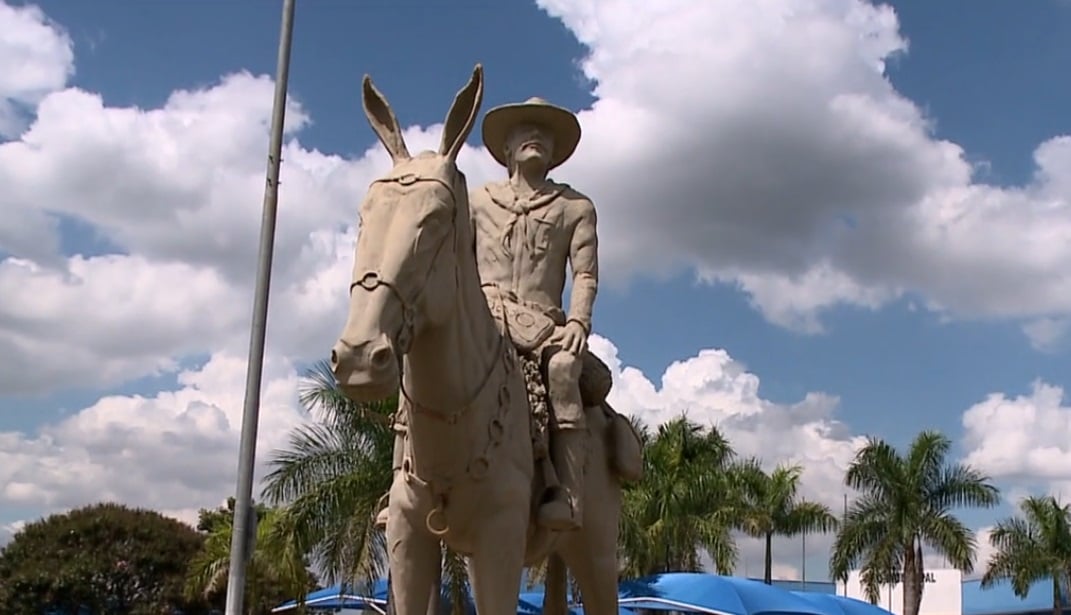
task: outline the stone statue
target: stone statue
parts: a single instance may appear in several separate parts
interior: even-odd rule
[[[547,179],[548,172],[570,158],[580,141],[581,129],[575,114],[535,97],[524,103],[500,106],[487,112],[483,125],[483,140],[490,154],[508,170],[508,180],[485,185],[470,196],[479,274],[489,299],[505,301],[515,329],[525,328],[527,334],[513,337],[522,344],[519,350],[537,355],[546,378],[554,432],[550,439],[551,459],[564,489],[551,490],[549,499],[539,508],[538,521],[554,530],[578,529],[581,517],[582,487],[587,430],[579,383],[598,283],[598,258],[595,207],[589,198],[568,186]],[[568,265],[571,269],[573,283],[568,314],[561,307]]]
[[[476,254],[484,211],[471,203],[465,178],[456,165],[456,156],[475,123],[483,95],[483,72],[478,65],[468,83],[459,91],[447,115],[439,150],[410,155],[392,109],[366,75],[363,85],[364,114],[394,162],[391,171],[371,184],[360,207],[361,226],[355,252],[348,317],[331,354],[332,371],[342,391],[354,400],[366,401],[400,394],[396,466],[385,521],[394,608],[398,615],[425,615],[440,560],[440,541],[467,557],[478,612],[482,615],[515,614],[521,570],[550,556],[572,569],[590,615],[617,615],[617,545],[622,480],[636,480],[642,468],[639,441],[630,424],[604,401],[610,386],[584,348],[590,321],[590,300],[567,317],[544,323],[548,307],[560,303],[561,290],[535,281],[533,272],[518,272],[526,281],[483,288],[479,272],[487,270],[489,282],[499,274],[482,263],[491,253]],[[580,529],[560,532],[537,522],[546,493],[554,491],[557,475],[545,462],[543,407],[549,401],[565,409],[556,411],[557,424],[584,425],[588,434],[582,481],[564,474],[569,503]],[[548,160],[558,160],[557,131],[540,132],[541,144],[528,149],[525,141],[508,150],[525,170],[541,146]],[[593,210],[560,203],[562,216],[584,211],[594,232]],[[543,251],[578,261],[576,248]],[[547,592],[562,598],[545,608],[564,612],[564,591]],[[553,384],[558,362],[572,377]],[[544,289],[546,302],[533,303],[535,287]],[[567,240],[594,247],[594,236]],[[540,371],[542,354],[550,361],[546,379]],[[574,192],[564,190],[555,198],[573,199]],[[552,382],[549,395],[541,387],[543,380]],[[524,233],[540,242],[547,234]]]

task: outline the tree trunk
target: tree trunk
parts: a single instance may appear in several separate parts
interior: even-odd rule
[[[919,585],[920,577],[917,573],[922,563],[917,560],[917,554],[913,539],[911,543],[904,550],[904,560],[901,578],[903,597],[903,615],[918,615],[918,607],[919,601],[916,597],[920,591]]]
[[[1063,609],[1062,610],[1060,584],[1057,575],[1053,575],[1053,615],[1062,615]]]
[[[765,549],[764,572],[764,582],[768,585],[772,585],[772,532],[766,532],[765,537]]]
[[[921,538],[915,539],[916,549],[916,585],[917,591],[915,596],[914,611],[917,614],[921,609],[921,602],[925,591],[924,572],[924,560],[922,550]]]

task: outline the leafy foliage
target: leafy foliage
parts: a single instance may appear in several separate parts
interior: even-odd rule
[[[989,587],[1001,580],[1010,580],[1014,593],[1024,599],[1033,583],[1048,579],[1053,585],[1053,613],[1062,613],[1061,601],[1069,596],[1069,575],[1071,571],[1071,506],[1061,504],[1055,497],[1026,497],[1019,504],[1021,515],[1007,518],[998,522],[990,533],[989,541],[996,550],[987,564],[986,571],[981,582],[982,587]]]
[[[0,612],[11,615],[37,615],[51,607],[74,613],[84,606],[93,612],[132,615],[168,613],[177,608],[189,613],[205,611],[204,600],[187,598],[182,590],[188,563],[204,540],[193,528],[153,511],[129,508],[116,504],[102,503],[51,516],[25,526],[0,553]]]
[[[247,564],[246,592],[244,602],[248,613],[268,613],[281,602],[315,589],[317,579],[309,572],[304,554],[296,549],[291,537],[284,512],[261,504],[255,504],[256,523],[252,557]],[[225,600],[229,570],[233,524],[234,499],[230,498],[226,507],[199,510],[198,529],[206,534],[203,547],[191,561],[186,584],[187,595],[200,596],[214,606],[222,608]]]
[[[794,536],[804,532],[824,532],[835,528],[838,522],[828,507],[818,503],[799,499],[798,494],[802,468],[798,466],[779,466],[770,473],[764,472],[755,460],[740,467],[739,473],[744,485],[743,500],[736,520],[738,528],[750,536],[765,539],[765,556],[764,579],[767,584],[772,583],[772,539],[773,535]]]
[[[876,602],[880,585],[903,579],[905,615],[917,615],[922,596],[924,570],[922,548],[927,546],[946,558],[952,565],[965,573],[971,573],[976,545],[974,535],[953,513],[954,509],[964,507],[991,507],[999,502],[998,492],[987,477],[968,466],[947,463],[950,440],[939,432],[923,431],[911,444],[906,456],[901,456],[889,443],[873,438],[857,454],[846,474],[845,485],[862,493],[847,512],[834,543],[830,563],[830,574],[836,580],[846,580],[849,570],[861,564],[861,580],[869,599]]]
[[[718,572],[728,573],[735,567],[737,551],[731,532],[742,495],[740,469],[734,462],[734,452],[725,438],[715,427],[708,430],[682,416],[660,426],[653,436],[647,427],[634,420],[644,445],[644,476],[639,482],[625,486],[620,537],[620,558],[624,563],[623,575],[634,577],[669,571],[695,571],[701,569],[699,553],[701,548],[710,553]]]
[[[391,483],[394,437],[389,418],[396,409],[396,400],[370,404],[356,404],[341,392],[327,364],[321,361],[310,371],[300,392],[301,403],[319,422],[297,428],[291,436],[288,448],[274,452],[262,494],[269,502],[284,506],[287,527],[295,551],[310,554],[314,567],[323,573],[328,584],[360,582],[380,577],[385,571],[386,561],[383,533],[374,525],[374,518]]]

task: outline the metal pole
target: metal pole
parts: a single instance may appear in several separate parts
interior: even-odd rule
[[[265,187],[248,361],[237,479],[225,615],[242,615],[248,558],[252,555],[251,540],[252,493],[260,403],[260,393],[277,207],[278,191],[294,9],[295,0],[283,0],[283,7],[266,182]]]
[[[846,521],[847,517],[848,503],[848,496],[846,492],[843,495],[842,523],[842,527]],[[846,578],[844,581],[844,596],[847,597],[848,595],[848,582]]]

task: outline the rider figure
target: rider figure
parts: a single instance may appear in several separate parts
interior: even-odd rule
[[[505,301],[517,317],[508,325],[514,329],[533,320],[545,320],[549,337],[537,341],[532,352],[541,359],[553,415],[551,419],[550,456],[562,489],[551,490],[551,498],[540,506],[538,520],[543,526],[556,530],[579,529],[582,517],[581,500],[588,434],[579,381],[591,325],[598,280],[596,213],[592,200],[569,186],[548,179],[547,173],[567,160],[579,144],[581,129],[575,114],[534,97],[524,103],[504,105],[487,112],[482,129],[484,143],[492,156],[508,170],[508,180],[488,184],[471,192],[470,204],[479,274],[488,298]],[[568,313],[562,307],[567,267],[572,271],[572,286]]]

